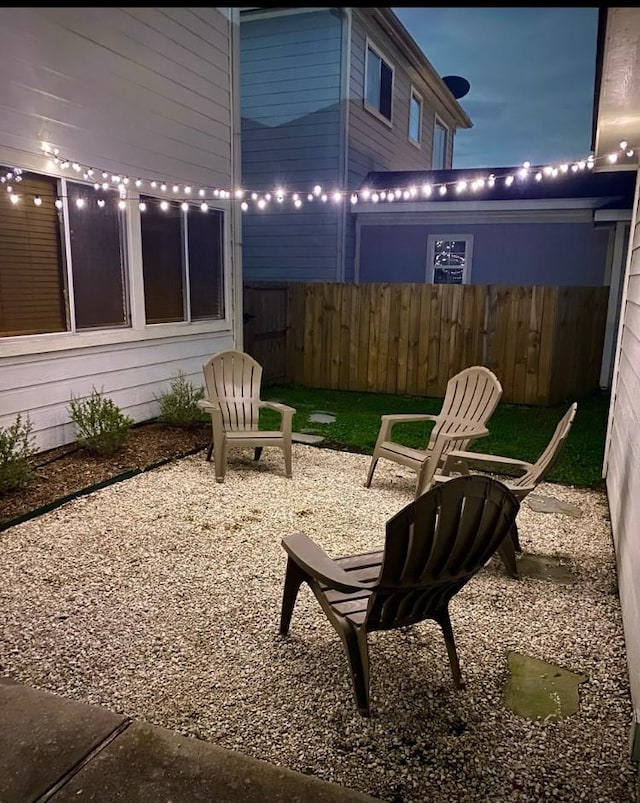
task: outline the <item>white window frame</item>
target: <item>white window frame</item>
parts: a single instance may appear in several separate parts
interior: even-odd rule
[[[60,188],[63,204],[63,241],[61,245],[65,286],[63,290],[68,329],[61,332],[50,332],[27,335],[11,335],[0,338],[0,345],[5,356],[19,356],[66,351],[70,349],[117,345],[177,336],[225,333],[230,329],[233,317],[231,264],[233,244],[231,238],[231,218],[233,213],[231,201],[206,199],[210,209],[223,212],[223,276],[224,318],[217,319],[146,324],[144,308],[144,294],[142,268],[141,228],[138,190],[128,189],[128,206],[124,214],[125,242],[125,276],[129,317],[129,324],[119,327],[71,330],[74,299],[69,292],[68,274],[67,227],[66,193]],[[0,147],[0,163],[20,166],[25,171],[63,181],[67,177],[40,167],[34,159],[23,159],[14,151]],[[73,175],[68,180],[93,188],[93,182]],[[192,214],[203,214],[196,206]]]
[[[427,244],[427,260],[425,276],[425,281],[434,285],[435,271],[434,259],[435,255],[435,246],[436,242],[441,240],[456,241],[465,241],[465,265],[463,269],[462,280],[461,284],[469,284],[472,265],[474,235],[470,234],[444,233],[442,234],[432,234],[428,235]]]
[[[447,169],[447,155],[449,147],[451,133],[451,129],[447,126],[441,118],[436,114],[434,118],[434,123],[432,147],[431,160],[431,169]],[[445,140],[443,154],[443,165],[435,165],[434,160],[436,140],[435,133],[438,126],[445,130]]]
[[[411,85],[409,102],[408,125],[408,141],[415,147],[422,150],[422,137],[423,115],[423,97],[416,89],[413,85]],[[414,140],[411,135],[411,116],[412,104],[414,100],[416,100],[419,108],[418,127],[418,139]]]
[[[394,97],[395,87],[395,67],[391,60],[386,56],[382,50],[378,47],[367,37],[365,41],[364,82],[363,107],[371,114],[389,127],[393,128]],[[373,51],[387,66],[391,71],[391,96],[390,100],[391,106],[391,114],[390,118],[385,117],[378,109],[370,104],[367,100],[368,88],[367,84],[368,76],[368,68],[369,50]]]

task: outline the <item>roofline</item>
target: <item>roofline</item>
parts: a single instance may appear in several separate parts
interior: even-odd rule
[[[438,98],[456,119],[459,128],[473,128],[473,123],[451,92],[422,50],[392,10],[393,9],[384,7],[380,8],[375,7],[370,9],[379,22],[396,41],[402,51],[420,72],[427,72],[433,88]]]
[[[598,14],[596,56],[594,86],[594,93],[592,123],[591,140],[591,150],[595,152],[598,124],[600,95],[602,82],[604,55],[607,28],[608,8],[604,7],[598,7]]]

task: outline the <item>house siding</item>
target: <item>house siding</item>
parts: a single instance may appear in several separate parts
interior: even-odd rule
[[[429,85],[409,63],[406,57],[384,34],[367,9],[353,9],[351,44],[350,79],[348,116],[347,184],[349,188],[358,188],[369,172],[383,170],[413,170],[430,169],[436,114],[450,130],[447,145],[446,167],[451,168],[455,127],[450,115],[438,101]],[[389,61],[394,68],[392,112],[392,128],[365,108],[364,103],[367,37]],[[410,93],[412,85],[423,97],[421,136],[421,147],[417,148],[408,138]],[[355,217],[348,215],[345,242],[345,280],[352,281],[355,275]]]
[[[467,223],[450,215],[442,223],[424,224],[360,224],[359,282],[425,282],[429,235],[473,235],[473,252],[469,282],[475,284],[492,284],[594,286],[604,284],[610,230],[593,226],[592,222],[537,222],[533,219],[521,222]]]
[[[636,739],[640,739],[640,584],[640,538],[638,526],[640,519],[640,417],[638,401],[640,397],[640,222],[639,210],[636,206],[630,254],[625,283],[611,406],[607,457],[605,465],[607,488],[613,536],[617,560],[619,594],[623,617],[632,700],[635,712]],[[636,189],[636,204],[639,195]]]
[[[165,179],[202,186],[230,186],[232,179],[231,9],[209,8],[4,8],[0,30],[0,66],[3,78],[0,87],[0,162],[40,172],[48,170],[40,149],[42,139],[54,143],[67,158],[125,175]],[[129,285],[132,296],[133,326],[124,329],[0,339],[0,426],[8,426],[19,412],[33,421],[37,447],[42,451],[76,439],[66,411],[71,396],[87,395],[93,387],[100,389],[138,422],[158,414],[157,398],[180,368],[201,385],[201,364],[214,351],[233,346],[233,305],[231,293],[232,247],[228,220],[225,238],[226,320],[207,323],[145,327],[139,304],[142,293],[138,232],[138,265],[130,265]],[[134,231],[137,208],[129,213],[129,232]]]
[[[329,191],[340,184],[342,48],[342,14],[338,11],[323,10],[254,19],[243,15],[240,30],[241,45],[242,185],[250,191],[271,191],[281,183],[308,192],[318,183]],[[340,208],[317,201],[310,204],[304,198],[305,204],[300,210],[289,211],[274,205],[261,212],[250,210],[243,215],[243,273],[246,280],[267,280],[329,281],[338,279],[338,239]]]
[[[368,172],[382,170],[411,170],[430,169],[434,126],[436,112],[445,125],[453,131],[454,123],[449,114],[437,100],[430,87],[410,65],[406,57],[390,40],[386,39],[367,9],[360,10],[354,9],[352,23],[349,110],[348,187],[359,187]],[[364,107],[365,76],[365,66],[367,37],[390,62],[394,69],[394,75],[391,128]],[[408,138],[410,92],[412,84],[423,97],[421,148],[417,148]],[[451,166],[453,136],[448,141],[448,157],[446,168]]]

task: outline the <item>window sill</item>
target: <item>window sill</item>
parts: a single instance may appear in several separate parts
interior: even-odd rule
[[[392,120],[390,120],[382,115],[379,110],[369,104],[365,101],[363,101],[363,108],[370,114],[378,120],[383,123],[388,127],[393,128]]]
[[[411,137],[408,137],[408,141],[412,146],[421,151],[422,149],[422,145],[420,141],[413,140]]]
[[[183,337],[205,335],[216,333],[232,332],[231,320],[220,320],[192,323],[184,322],[180,323],[152,324],[139,328],[115,329],[74,333],[58,333],[13,337],[0,339],[0,358],[33,355],[43,355],[48,353],[95,347],[103,350],[107,347]]]

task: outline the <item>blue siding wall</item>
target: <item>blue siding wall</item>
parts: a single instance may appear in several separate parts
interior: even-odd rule
[[[242,186],[252,190],[272,190],[277,186],[309,192],[316,183],[330,190],[338,185],[340,164],[340,115],[342,18],[338,11],[327,10],[252,20],[243,16],[241,23]],[[300,210],[288,211],[272,202],[270,208],[261,212],[249,211],[243,215],[243,273],[245,279],[319,281],[336,280],[337,274],[338,226],[340,211],[334,205],[307,204]]]
[[[389,225],[362,225],[360,235],[359,278],[361,282],[425,282],[428,236],[437,234],[474,235],[470,281],[475,284],[493,284],[595,286],[603,284],[609,237],[609,229],[596,228],[590,223],[561,222],[553,223],[510,222],[489,224]]]

